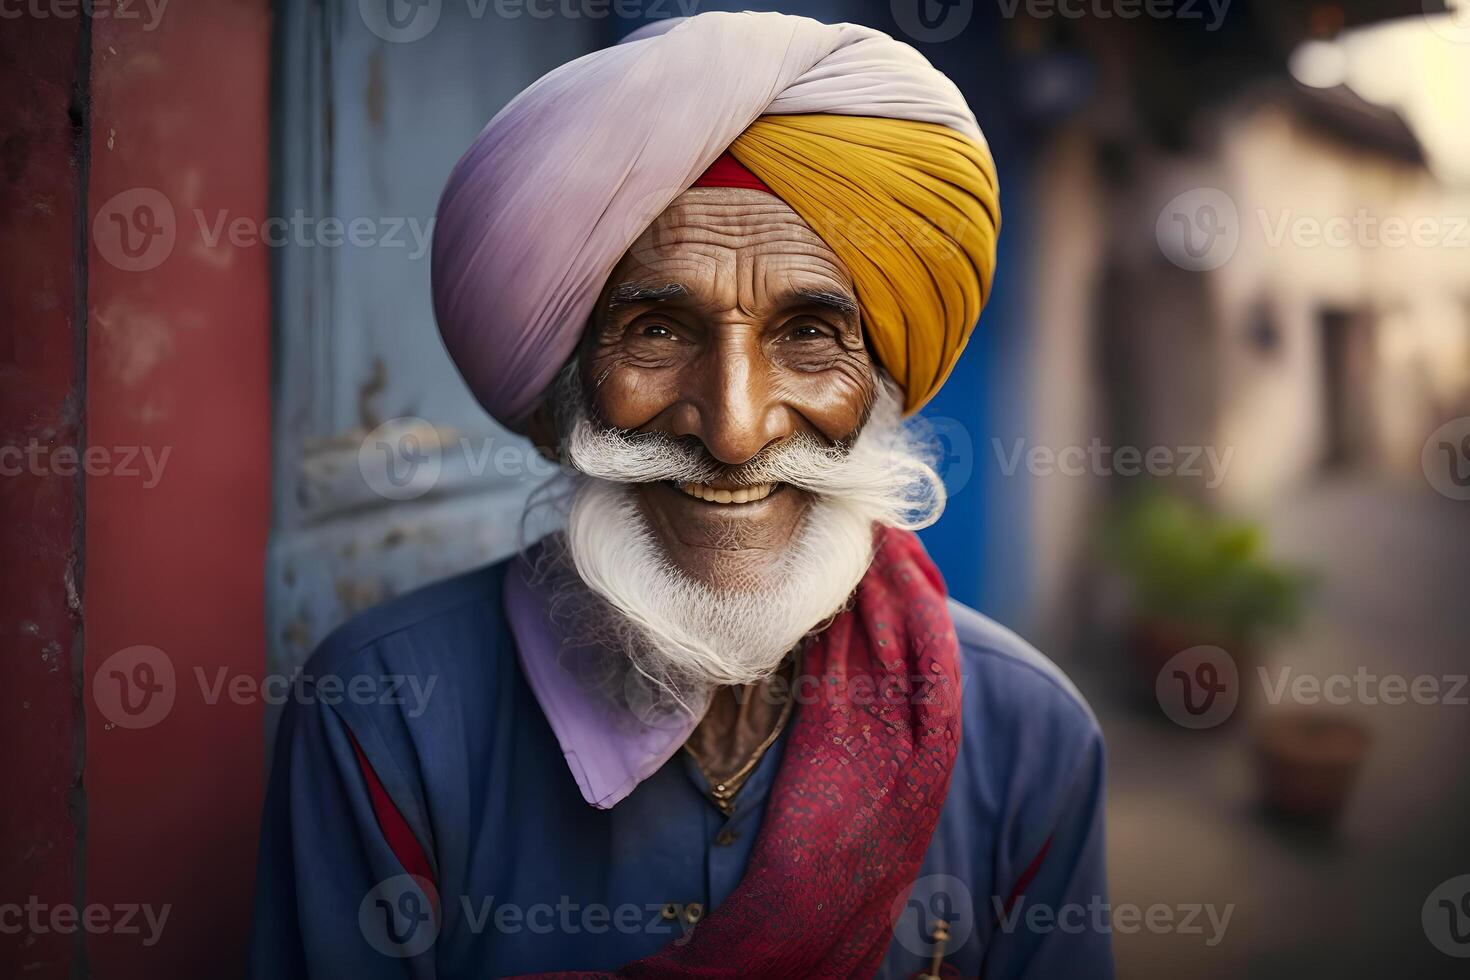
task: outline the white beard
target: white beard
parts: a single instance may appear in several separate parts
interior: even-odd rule
[[[836,449],[798,438],[741,467],[722,467],[674,439],[634,436],[594,425],[588,418],[575,383],[563,382],[565,458],[577,473],[563,547],[550,550],[577,573],[561,575],[554,605],[573,612],[575,641],[623,654],[647,689],[640,695],[625,687],[628,698],[667,702],[696,713],[715,686],[750,684],[770,675],[808,634],[818,631],[845,606],[872,561],[875,524],[918,529],[938,519],[945,501],[944,487],[911,433],[902,427],[897,393],[883,385],[867,424],[849,449]],[[797,534],[761,581],[718,590],[688,575],[670,560],[637,503],[635,483],[661,480],[699,482],[718,470],[743,483],[782,482],[810,491],[814,497]]]

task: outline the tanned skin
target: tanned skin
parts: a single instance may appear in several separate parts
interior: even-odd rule
[[[856,292],[843,263],[809,226],[781,200],[760,191],[736,188],[695,188],[684,193],[647,229],[614,270],[598,302],[580,361],[594,411],[608,424],[623,429],[697,438],[712,458],[731,466],[746,462],[766,448],[802,431],[830,444],[851,440],[863,424],[876,390],[875,368],[864,342]],[[741,504],[708,503],[665,483],[639,485],[640,503],[668,556],[686,573],[717,588],[740,588],[769,570],[795,535],[812,499],[805,492],[786,485],[761,501]],[[712,776],[738,767],[774,727],[781,708],[759,690],[722,689],[689,744]],[[550,433],[544,414],[533,428],[533,437]],[[711,487],[735,490],[736,485],[716,480]]]

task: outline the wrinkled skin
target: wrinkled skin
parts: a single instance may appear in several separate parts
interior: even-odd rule
[[[594,412],[613,427],[697,438],[711,457],[731,467],[748,461],[766,447],[802,431],[830,444],[851,440],[862,426],[876,391],[875,369],[865,342],[853,281],[836,255],[788,205],[758,190],[698,187],[685,192],[646,230],[613,272],[599,300],[579,358]],[[754,503],[711,504],[661,482],[639,486],[640,503],[668,556],[686,573],[717,588],[734,589],[761,580],[796,533],[812,499],[789,485]],[[780,704],[757,690],[719,692],[689,744],[716,780],[738,768],[776,724]],[[717,480],[713,487],[736,490],[735,484]]]
[[[874,368],[866,348],[852,280],[835,254],[788,206],[770,195],[749,189],[699,188],[686,192],[653,223],[615,269],[599,301],[582,356],[586,386],[602,419],[619,428],[696,437],[715,460],[732,466],[748,461],[763,449],[801,431],[831,443],[852,438],[863,423],[875,391]],[[681,570],[718,588],[736,588],[759,579],[794,535],[811,499],[803,492],[787,486],[761,501],[735,505],[706,503],[665,483],[640,486],[641,504],[664,548]],[[711,486],[734,490],[738,485],[720,481]]]

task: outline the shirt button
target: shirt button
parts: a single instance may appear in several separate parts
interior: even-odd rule
[[[689,903],[685,908],[685,920],[692,925],[700,921],[703,915],[703,908],[702,903]]]
[[[716,845],[724,847],[732,845],[736,839],[737,835],[729,829],[723,829],[713,838]]]

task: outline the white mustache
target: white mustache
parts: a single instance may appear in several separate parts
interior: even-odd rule
[[[748,486],[785,483],[823,498],[834,498],[875,509],[877,519],[894,526],[914,530],[931,525],[942,513],[947,495],[940,477],[895,418],[877,426],[872,419],[850,447],[823,444],[802,432],[766,449],[746,463],[730,466],[718,462],[694,442],[660,433],[639,433],[605,427],[584,416],[575,422],[563,443],[564,462],[588,477],[619,483],[648,483],[661,481]],[[892,411],[892,406],[884,405],[877,409]]]

